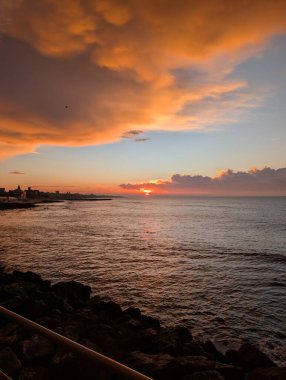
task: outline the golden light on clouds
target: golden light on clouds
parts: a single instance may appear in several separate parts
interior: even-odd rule
[[[286,4],[284,0],[269,1],[265,0],[239,1],[211,0],[200,2],[193,0],[143,0],[27,0],[6,2],[2,0],[0,6],[2,12],[0,48],[1,59],[0,98],[0,157],[34,151],[41,144],[64,145],[87,145],[118,141],[127,130],[191,130],[238,120],[244,111],[261,103],[261,96],[248,90],[247,83],[242,79],[230,79],[230,74],[238,63],[252,56],[257,55],[271,37],[286,30]]]
[[[215,177],[204,176],[199,174],[194,175],[180,174],[175,174],[166,180],[121,184],[120,188],[128,192],[153,192],[157,194],[168,193],[174,194],[199,195],[286,195],[286,168],[274,169],[267,167],[262,169],[253,168],[246,172],[242,171],[236,172],[230,169],[219,172]]]

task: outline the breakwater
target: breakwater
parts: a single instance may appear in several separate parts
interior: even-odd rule
[[[60,282],[53,285],[48,281],[44,280],[36,273],[15,271],[10,274],[1,269],[0,280],[0,304],[5,307],[50,329],[84,345],[108,356],[158,380],[191,379],[223,379],[228,380],[285,379],[286,369],[278,367],[263,353],[256,347],[248,343],[242,344],[239,350],[225,350],[211,341],[204,342],[194,339],[190,330],[182,326],[166,327],[161,326],[160,321],[150,316],[143,315],[137,307],[130,307],[123,310],[119,304],[112,301],[104,301],[98,296],[91,297],[91,288],[76,281]],[[88,379],[92,378],[107,379],[95,366],[86,359],[79,357],[56,346],[47,339],[1,317],[0,322],[0,369],[15,379]]]
[[[3,210],[23,209],[31,208],[35,207],[35,205],[34,203],[26,202],[0,202],[0,211]]]

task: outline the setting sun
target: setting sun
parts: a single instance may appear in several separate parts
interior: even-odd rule
[[[145,196],[150,196],[153,191],[149,189],[147,189],[141,188],[140,191],[144,193]]]

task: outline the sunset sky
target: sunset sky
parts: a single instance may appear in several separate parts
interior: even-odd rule
[[[0,0],[0,187],[12,188],[19,184],[49,190],[93,192],[132,193],[145,189],[158,193],[201,194],[264,194],[286,195],[286,133],[286,0],[176,0]]]

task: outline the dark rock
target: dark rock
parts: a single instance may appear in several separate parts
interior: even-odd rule
[[[146,335],[141,331],[139,327],[133,324],[133,320],[129,321],[124,321],[124,322],[117,325],[117,331],[120,336],[120,342],[131,351],[141,351],[145,352],[144,350],[145,346],[148,347],[150,346],[150,337],[147,333]]]
[[[22,345],[23,359],[28,362],[31,362],[35,360],[43,358],[52,356],[54,352],[54,347],[52,343],[48,340],[45,338],[38,335],[34,335],[31,339],[23,341]]]
[[[224,352],[225,354],[226,349],[227,348],[218,342],[211,340],[209,340],[202,344],[204,345],[203,346],[204,350],[212,355],[214,359],[220,361],[224,361],[225,359]]]
[[[49,307],[47,306],[43,300],[35,300],[32,306],[31,314],[34,320],[34,318],[37,318],[43,316],[48,315],[50,311]]]
[[[13,376],[20,372],[22,365],[20,361],[12,349],[8,347],[7,347],[0,351],[0,369],[5,373],[10,376]]]
[[[162,371],[160,375],[162,379],[171,379],[180,378],[187,375],[187,374],[191,374],[195,372],[199,372],[208,370],[213,369],[215,363],[211,361],[204,357],[196,356],[195,357],[189,356],[185,357],[180,357],[176,358],[165,367]]]
[[[209,358],[210,359],[214,358],[213,357],[213,356],[206,352],[203,347],[201,343],[191,340],[191,341],[184,343],[183,348],[183,355],[186,356],[204,356]]]
[[[45,368],[41,366],[36,366],[38,367],[27,367],[23,368],[19,376],[18,380],[35,380],[44,379],[45,377]]]
[[[258,368],[253,370],[249,373],[247,374],[246,379],[247,380],[285,380],[286,378],[286,370],[285,366],[284,368],[272,367],[274,368]]]
[[[172,328],[166,329],[159,331],[157,335],[153,338],[151,348],[153,352],[149,353],[154,353],[158,352],[163,353],[167,353],[173,356],[181,356],[183,352],[183,347],[185,343],[192,340],[192,336],[188,329],[184,329],[179,327],[177,328]]]
[[[67,353],[59,352],[53,357],[51,365],[48,370],[49,376],[49,378],[54,379],[75,379],[80,378],[79,366],[78,359],[75,354],[71,353]]]
[[[210,370],[211,371],[196,372],[192,374],[184,376],[181,380],[225,380],[220,373],[216,371]]]
[[[51,364],[47,370],[46,378],[54,380],[61,380],[65,379],[72,380],[89,380],[94,379],[109,380],[112,378],[106,372],[103,368],[86,359],[82,357],[78,357],[72,353],[66,353],[58,352],[54,357]]]
[[[1,285],[0,286],[0,302],[4,302],[10,299],[11,297],[11,293],[8,292],[5,288],[5,286]]]
[[[256,347],[251,344],[248,343],[244,343],[240,348],[238,353],[239,355],[238,360],[238,364],[247,370],[250,370],[255,368],[264,367],[276,367],[275,363]]]
[[[79,340],[79,333],[80,329],[75,325],[68,325],[64,327],[63,334],[66,337],[72,340],[77,341]]]
[[[93,312],[97,313],[98,314],[103,314],[107,317],[112,319],[116,319],[122,316],[122,310],[120,306],[116,303],[112,301],[106,301],[108,302],[102,301],[95,303],[92,308]]]
[[[226,351],[225,357],[225,361],[228,363],[239,363],[239,355],[238,351],[234,350],[235,349],[230,349]]]
[[[141,317],[141,312],[139,308],[131,307],[127,308],[129,309],[124,310],[124,314],[126,314],[130,316],[132,318],[136,319],[140,319]]]
[[[11,323],[7,323],[6,325],[1,328],[0,329],[0,337],[6,337],[10,335],[16,330],[17,330],[18,326],[17,324]]]
[[[17,339],[17,337],[15,333],[13,333],[13,335],[8,336],[4,337],[0,337],[0,350],[7,347],[7,346],[11,346],[10,347],[16,343]]]
[[[102,323],[97,324],[88,326],[87,336],[90,341],[100,347],[106,353],[115,357],[120,357],[125,349],[124,345],[124,341],[118,331],[110,326]]]
[[[128,365],[129,365],[136,370],[145,374],[153,377],[159,379],[162,371],[166,368],[168,364],[172,362],[174,359],[173,357],[167,354],[159,354],[153,355],[145,354],[141,352],[132,352],[131,356],[133,357],[129,360]]]
[[[49,291],[45,291],[47,292],[41,292],[36,298],[44,302],[50,310],[50,313],[55,310],[64,310],[63,301],[63,299],[55,294]]]
[[[94,295],[93,298],[92,296],[88,302],[88,305],[91,307],[95,304],[103,300],[102,299],[99,295]]]
[[[160,354],[152,355],[144,354],[140,352],[133,352],[133,362],[131,362],[132,367],[143,373],[155,378],[157,380],[170,380],[179,379],[187,375],[200,371],[205,371],[214,368],[214,362],[210,361],[204,357],[198,357],[200,356],[192,357],[191,356],[185,357],[179,357],[175,358],[170,355],[166,354]]]
[[[72,306],[76,308],[83,306],[90,299],[91,289],[89,286],[87,286],[75,281],[70,281],[68,282],[60,282],[51,287],[52,291],[60,297],[68,300],[68,303]]]
[[[237,366],[233,366],[228,364],[220,363],[216,362],[215,364],[215,368],[217,372],[218,372],[227,380],[240,380],[244,379],[244,372],[241,368]]]
[[[12,274],[12,281],[24,281],[24,277],[25,277],[23,272],[17,271],[19,270],[14,270]]]
[[[160,328],[160,324],[159,320],[156,319],[150,316],[142,315],[141,318],[142,325],[145,327]]]
[[[54,330],[62,323],[61,318],[61,314],[59,311],[57,314],[57,310],[54,310],[52,314],[51,312],[49,315],[39,317],[34,321],[41,325],[50,329]]]
[[[31,318],[32,316],[33,301],[31,299],[27,298],[23,298],[20,296],[16,296],[3,303],[2,302],[2,306],[16,313],[28,318]]]
[[[15,281],[20,281],[37,283],[37,284],[49,286],[50,284],[50,282],[46,280],[44,281],[40,275],[33,272],[32,271],[22,272],[15,270],[14,270],[12,274],[12,280]]]
[[[13,283],[5,285],[4,289],[7,295],[8,293],[9,297],[9,299],[16,296],[26,299],[28,298],[28,294],[26,289],[23,283]]]

